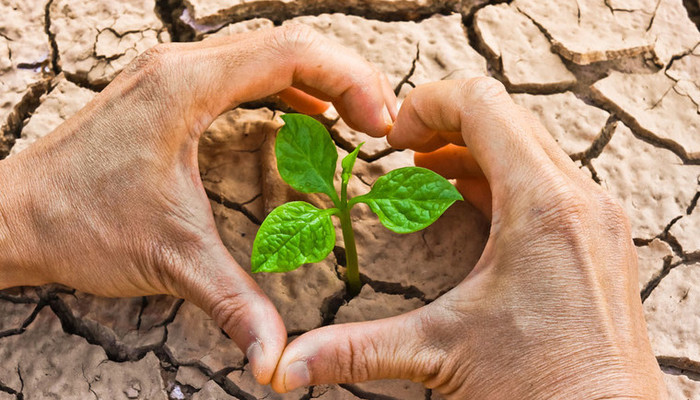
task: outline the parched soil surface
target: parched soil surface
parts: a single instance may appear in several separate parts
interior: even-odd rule
[[[620,201],[628,213],[639,255],[639,285],[652,345],[674,399],[700,398],[700,121],[700,4],[695,0],[515,0],[510,2],[478,0],[126,0],[122,1],[0,0],[0,158],[21,151],[78,111],[142,51],[160,42],[189,41],[291,23],[303,23],[359,52],[385,72],[401,98],[419,83],[487,74],[502,81],[518,103],[532,110],[574,161]],[[324,385],[280,395],[255,383],[245,357],[204,313],[187,302],[165,296],[108,300],[56,286],[12,289],[0,292],[0,399],[311,399],[437,399],[441,397],[409,381],[382,381],[351,385]],[[426,231],[399,236],[387,231],[361,206],[353,213],[365,286],[358,298],[347,298],[343,277],[342,241],[327,261],[286,274],[258,275],[254,277],[281,311],[291,338],[322,325],[386,317],[423,306],[461,281],[478,260],[488,234],[489,222],[467,204],[458,204]],[[221,115],[200,140],[201,173],[221,235],[234,257],[248,269],[252,240],[267,210],[299,196],[280,182],[270,150],[281,112],[289,111],[275,99],[266,99]],[[384,139],[373,139],[354,132],[330,111],[319,118],[329,128],[341,154],[365,140],[350,193],[363,193],[380,174],[412,163],[412,152],[391,150]]]

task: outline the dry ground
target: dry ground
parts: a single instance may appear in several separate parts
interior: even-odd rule
[[[361,53],[385,72],[402,98],[415,84],[487,73],[502,81],[518,102],[534,111],[570,156],[623,204],[630,218],[640,260],[640,291],[654,350],[674,399],[700,399],[700,174],[700,4],[695,0],[516,0],[512,1],[460,0],[171,0],[77,1],[0,0],[0,158],[20,151],[80,109],[140,52],[160,42],[199,40],[211,34],[220,35],[294,22],[307,24]],[[440,397],[411,382],[389,381],[337,386],[320,386],[279,396],[255,384],[244,357],[202,311],[188,303],[165,296],[124,299],[103,299],[57,287],[11,289],[0,293],[0,400],[57,398],[202,399],[427,399]],[[359,297],[349,300],[344,293],[342,248],[324,262],[285,275],[260,275],[255,278],[279,308],[292,337],[324,324],[379,318],[417,308],[436,298],[465,277],[478,258],[488,232],[488,222],[466,203],[451,207],[446,217],[423,232],[396,238],[361,209],[354,215],[365,287]],[[201,139],[200,168],[222,238],[241,265],[248,266],[252,240],[266,210],[295,196],[265,167],[271,164],[270,142],[285,107],[272,99],[241,107],[220,117]],[[377,175],[412,162],[411,152],[391,150],[383,139],[371,139],[363,150],[351,191],[366,191]],[[330,112],[322,117],[342,153],[364,139]]]

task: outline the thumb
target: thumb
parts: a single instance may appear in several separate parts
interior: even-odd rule
[[[210,246],[206,254],[200,255],[200,264],[185,280],[184,297],[197,305],[208,313],[246,355],[250,363],[257,381],[262,384],[269,383],[287,340],[286,330],[283,322],[275,307],[254,281],[238,264],[226,249],[222,242],[217,245]]]
[[[278,365],[272,380],[273,389],[282,393],[304,386],[335,383],[349,383],[380,379],[409,379],[423,382],[438,374],[442,358],[440,352],[430,345],[425,334],[423,313],[425,309],[419,309],[396,317],[368,322],[354,323],[329,326],[305,333],[287,346]]]

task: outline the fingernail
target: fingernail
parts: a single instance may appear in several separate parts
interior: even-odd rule
[[[256,378],[261,374],[262,363],[264,356],[262,348],[259,342],[255,341],[248,348],[246,352],[246,356],[252,368],[253,374]]]
[[[288,367],[285,373],[285,377],[284,384],[287,391],[291,391],[297,388],[304,386],[308,386],[310,383],[310,377],[308,367],[306,361],[300,360],[293,363]]]

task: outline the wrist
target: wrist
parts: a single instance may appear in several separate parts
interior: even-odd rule
[[[19,157],[0,161],[0,289],[18,286],[38,285],[44,283],[39,270],[35,266],[39,264],[32,261],[38,256],[38,251],[31,249],[34,238],[29,234],[30,228],[29,221],[22,210],[30,203],[28,185],[30,178],[23,178],[20,173],[21,168],[17,163]]]

